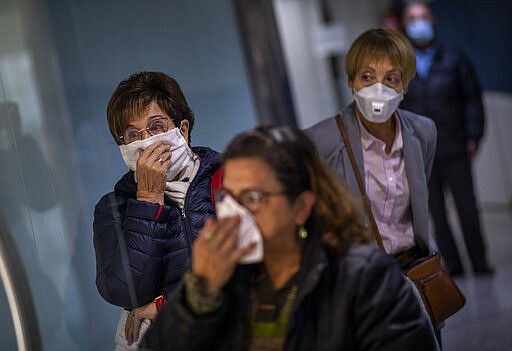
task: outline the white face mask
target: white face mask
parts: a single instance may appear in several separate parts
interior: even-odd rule
[[[171,146],[171,164],[167,174],[167,180],[172,181],[180,171],[193,159],[194,155],[178,128],[175,128],[164,133],[155,135],[145,139],[132,142],[128,144],[119,146],[122,157],[125,163],[131,170],[136,171],[136,166],[140,153],[140,151],[145,149],[150,145],[156,142],[160,142]]]
[[[216,202],[216,210],[217,218],[220,219],[237,215],[240,217],[240,221],[238,241],[238,248],[244,247],[253,242],[256,242],[256,247],[251,251],[240,259],[239,263],[245,264],[261,262],[263,259],[263,243],[261,233],[252,214],[247,209],[241,205],[230,195],[225,195],[221,201]]]
[[[382,123],[387,121],[396,110],[403,98],[403,91],[398,93],[393,89],[386,86],[381,83],[377,83],[354,92],[354,96],[356,103],[363,115],[368,121],[376,123]]]
[[[412,41],[418,45],[423,45],[429,43],[434,37],[434,31],[433,27],[431,23],[423,19],[416,19],[409,23],[406,27],[406,32],[409,37]]]

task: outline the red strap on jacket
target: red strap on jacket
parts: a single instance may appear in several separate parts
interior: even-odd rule
[[[163,205],[160,205],[156,215],[155,218],[155,220],[158,220],[161,214],[163,209]]]
[[[154,301],[157,311],[159,311],[163,303],[167,301],[167,298],[165,292],[162,292],[162,294],[156,298],[155,297]]]
[[[220,189],[222,185],[222,181],[223,167],[220,167],[217,171],[216,170],[212,176],[211,183],[211,195],[212,201],[215,207],[215,203],[214,190],[216,189]]]

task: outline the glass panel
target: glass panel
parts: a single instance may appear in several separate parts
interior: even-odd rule
[[[7,272],[5,272],[7,265],[0,249],[0,326],[0,344],[4,350],[17,350],[16,336],[10,308],[6,293],[6,289],[4,279]],[[7,106],[5,102],[5,96],[2,85],[0,83],[0,161],[5,165],[10,155],[13,154],[12,145],[9,140],[10,129],[8,125],[7,111]],[[0,220],[6,213],[7,202],[3,200],[8,196],[10,192],[6,193],[4,185],[4,174],[9,171],[10,167],[1,166],[0,169]]]
[[[17,350],[16,337],[13,325],[11,314],[9,307],[9,303],[6,296],[3,281],[0,285],[0,324],[3,328],[0,328],[0,342],[3,348],[7,350]]]
[[[45,350],[107,350],[113,348],[115,331],[121,308],[110,304],[101,298],[95,286],[95,262],[92,235],[92,219],[95,204],[103,194],[111,190],[126,168],[108,130],[105,119],[106,102],[119,80],[140,69],[161,70],[177,76],[196,115],[202,117],[197,119],[193,137],[194,145],[206,145],[220,150],[228,139],[237,132],[253,125],[256,120],[230,2],[212,2],[207,5],[190,2],[164,2],[152,5],[135,2],[119,17],[119,8],[124,5],[123,1],[74,1],[0,0],[0,73],[3,87],[0,111],[0,215],[5,221],[26,273],[40,328],[41,341]],[[200,40],[201,45],[182,45]],[[210,69],[211,62],[217,62],[215,70]],[[118,41],[119,36],[132,39]],[[133,31],[135,21],[138,29]]]
[[[20,257],[19,247],[27,246],[27,263],[36,256],[28,250],[34,247],[30,240],[33,236],[30,226],[26,227],[21,210],[24,197],[25,189],[21,175],[19,157],[16,141],[20,123],[17,105],[7,101],[2,76],[0,73],[0,161],[2,165],[0,169],[0,326],[0,345],[3,350],[41,350],[39,330],[33,303],[31,291],[25,272],[25,266]]]
[[[58,296],[43,271],[44,267],[38,251],[51,257],[59,257],[57,252],[48,254],[43,250],[51,244],[60,220],[52,215],[51,205],[56,203],[49,178],[49,167],[41,145],[42,135],[42,113],[41,100],[37,91],[32,52],[26,48],[22,21],[18,13],[19,8],[11,1],[1,1],[0,6],[0,101],[0,217],[6,227],[2,229],[2,245],[8,242],[0,263],[4,278],[11,283],[3,282],[1,315],[2,327],[12,325],[13,322],[4,321],[10,317],[9,309],[14,315],[15,334],[11,326],[2,331],[1,349],[16,349],[16,343],[23,349],[41,349],[33,344],[33,332],[39,345],[39,324],[48,330],[52,325],[46,318],[38,323],[33,305],[38,310],[37,317],[50,316],[61,310],[54,300]],[[47,228],[52,228],[52,236],[40,234]]]
[[[0,319],[2,327],[0,333],[0,341],[3,349],[8,350],[18,350],[22,351],[29,350],[39,351],[41,348],[40,335],[28,281],[24,271],[22,262],[11,236],[4,225],[3,220],[0,223]]]

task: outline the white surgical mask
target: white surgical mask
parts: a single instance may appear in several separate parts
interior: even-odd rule
[[[122,157],[125,163],[131,170],[136,171],[136,166],[140,153],[140,151],[145,149],[150,145],[156,142],[160,142],[171,146],[171,164],[167,174],[167,180],[172,181],[182,169],[193,160],[194,154],[188,145],[178,128],[174,128],[167,132],[155,135],[145,139],[132,142],[128,144],[119,146]]]
[[[263,259],[263,242],[260,230],[259,229],[252,214],[247,209],[241,205],[230,195],[225,195],[221,201],[216,202],[216,210],[217,218],[220,219],[237,215],[240,217],[240,221],[238,241],[238,248],[244,247],[253,242],[257,243],[256,247],[251,251],[240,259],[239,263],[247,264],[261,262]]]
[[[415,19],[409,23],[406,27],[406,32],[408,36],[415,44],[419,45],[423,45],[429,43],[434,37],[434,30],[432,24],[427,21],[423,19]]]
[[[382,123],[387,121],[392,115],[395,112],[403,98],[403,91],[398,93],[393,89],[388,87],[381,83],[376,83],[372,85],[361,89],[354,93],[354,97],[357,105],[365,118],[369,121],[375,123]]]

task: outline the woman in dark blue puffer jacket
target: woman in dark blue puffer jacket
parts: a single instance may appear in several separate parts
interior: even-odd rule
[[[217,152],[205,147],[189,147],[190,135],[194,122],[194,116],[177,82],[166,74],[158,72],[140,72],[121,82],[112,95],[107,108],[107,117],[110,130],[119,147],[124,161],[130,169],[119,181],[112,192],[102,197],[96,206],[94,216],[94,244],[96,256],[96,285],[102,297],[109,303],[123,307],[116,335],[116,350],[123,350],[138,341],[156,315],[158,308],[178,282],[188,266],[192,244],[207,218],[215,215],[211,192],[213,176],[219,177],[220,158]]]

